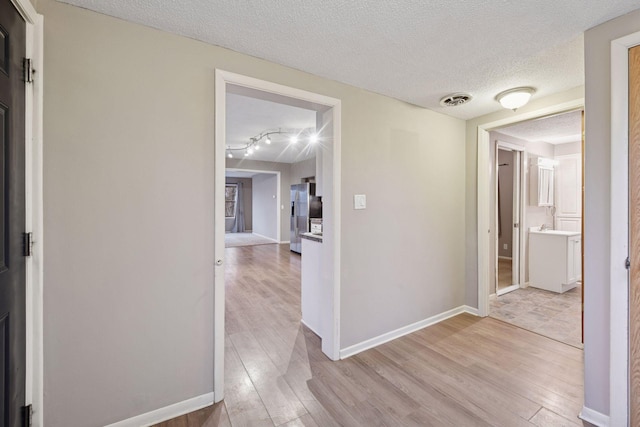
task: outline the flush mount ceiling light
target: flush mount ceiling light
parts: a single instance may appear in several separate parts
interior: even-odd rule
[[[452,107],[459,106],[465,104],[469,102],[473,99],[472,95],[465,93],[453,93],[455,94],[448,95],[444,97],[440,100],[440,105],[444,107]]]
[[[531,97],[535,93],[535,89],[531,87],[521,87],[507,90],[498,94],[495,99],[505,108],[515,111],[519,108],[527,104]]]

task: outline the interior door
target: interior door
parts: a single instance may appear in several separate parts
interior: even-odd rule
[[[521,260],[520,247],[521,208],[521,152],[516,150],[512,151],[513,157],[513,208],[513,212],[512,216],[513,220],[512,241],[512,285],[521,285],[520,274],[520,264]]]
[[[0,0],[0,377],[2,381],[0,388],[0,410],[2,427],[15,427],[22,423],[21,409],[25,403],[26,337],[25,286],[26,282],[25,261],[22,255],[22,237],[25,226],[25,86],[22,73],[22,66],[26,40],[26,24],[12,4],[10,0]]]
[[[630,425],[635,426],[640,425],[640,261],[640,124],[640,47],[635,47],[629,50],[629,202],[629,229],[630,237],[629,246],[630,272],[629,317],[629,367]]]

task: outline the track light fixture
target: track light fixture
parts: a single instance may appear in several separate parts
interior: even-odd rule
[[[254,153],[255,150],[259,150],[261,142],[270,145],[273,141],[270,135],[290,135],[289,143],[294,144],[301,140],[300,137],[304,135],[310,144],[315,144],[319,141],[319,137],[314,128],[302,129],[281,129],[281,128],[276,131],[264,131],[253,137],[249,138],[248,142],[236,147],[233,147],[229,145],[226,148],[228,158],[233,158],[233,151],[243,151],[245,157],[247,157]]]

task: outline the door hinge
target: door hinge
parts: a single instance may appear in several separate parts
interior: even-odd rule
[[[32,419],[33,409],[31,404],[27,405],[22,408],[23,416],[23,427],[31,427],[32,425]]]
[[[627,257],[625,261],[625,267],[628,271],[629,270],[631,265],[629,257]]]
[[[25,83],[33,83],[33,75],[35,71],[32,66],[32,60],[29,58],[23,58],[23,78]]]
[[[32,255],[32,250],[33,242],[32,233],[30,232],[26,232],[24,233],[23,234],[23,256],[28,257]]]

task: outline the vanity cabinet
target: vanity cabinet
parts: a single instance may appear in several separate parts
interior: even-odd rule
[[[543,231],[535,231],[531,230],[529,234],[529,272],[530,286],[559,293],[565,292],[575,287],[577,281],[581,280],[581,234],[577,232],[551,230]]]

